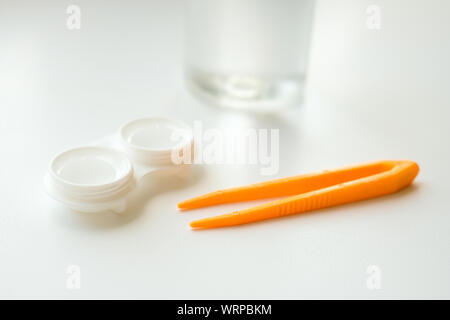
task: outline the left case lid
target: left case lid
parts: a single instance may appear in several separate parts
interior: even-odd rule
[[[111,148],[95,146],[88,146],[68,150],[60,154],[53,159],[50,165],[46,179],[46,185],[48,193],[54,198],[66,204],[76,210],[90,212],[100,211],[110,209],[120,211],[123,206],[122,200],[134,186],[133,165],[124,153]]]

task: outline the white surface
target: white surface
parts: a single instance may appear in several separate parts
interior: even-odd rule
[[[450,2],[446,1],[318,1],[308,99],[305,108],[293,109],[274,118],[260,118],[221,111],[200,104],[184,92],[181,74],[182,8],[180,1],[115,2],[107,1],[76,1],[82,10],[82,29],[68,32],[65,23],[68,1],[26,2],[0,0],[0,140],[2,151],[0,181],[0,298],[450,298],[450,215],[449,193],[450,81]],[[82,145],[113,131],[125,122],[143,116],[160,116],[192,122],[201,119],[205,128],[239,126],[280,129],[280,177],[376,159],[412,159],[419,163],[421,170],[414,186],[398,194],[375,200],[240,227],[194,232],[188,229],[188,221],[245,207],[251,204],[229,205],[181,213],[175,208],[178,201],[220,188],[265,180],[256,166],[194,166],[191,181],[154,181],[125,218],[115,215],[84,215],[70,212],[46,196],[42,189],[42,178],[52,157],[66,148]],[[372,31],[365,28],[366,7],[379,2],[383,15],[381,31]],[[368,265],[378,265],[382,272],[381,290],[368,290],[366,283]],[[68,265],[79,265],[81,272],[81,289],[72,291],[66,288]]]

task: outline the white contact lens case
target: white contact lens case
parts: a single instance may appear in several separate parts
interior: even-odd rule
[[[183,123],[171,120],[158,118],[145,118],[132,121],[122,126],[119,132],[90,145],[71,149],[61,153],[52,160],[44,179],[44,185],[47,192],[54,199],[77,211],[88,212],[113,211],[119,213],[125,211],[129,197],[137,188],[141,180],[152,172],[164,175],[177,175],[184,174],[189,164],[179,159],[191,159],[193,148],[193,134],[191,128]]]

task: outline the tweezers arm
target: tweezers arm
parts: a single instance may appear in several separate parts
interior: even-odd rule
[[[209,218],[199,220],[191,222],[191,227],[195,229],[201,229],[221,227],[243,224],[262,220],[284,216],[343,204],[372,198],[393,193],[409,185],[414,179],[418,173],[419,169],[416,163],[409,161],[402,161],[396,163],[393,169],[367,177],[358,179],[321,189],[274,201],[251,208],[231,213]]]
[[[378,161],[375,162],[346,167],[333,170],[328,170],[315,173],[301,175],[258,183],[245,186],[215,191],[207,194],[178,203],[178,208],[182,210],[192,209],[220,204],[271,198],[281,197],[301,194],[364,177],[390,170],[396,165],[396,161]]]

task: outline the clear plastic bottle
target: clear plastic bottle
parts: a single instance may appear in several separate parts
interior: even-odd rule
[[[273,111],[285,106],[301,103],[304,93],[312,24],[314,0],[186,0],[185,43],[185,75],[188,86],[195,95],[213,105],[242,109],[251,109],[257,111]]]

